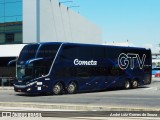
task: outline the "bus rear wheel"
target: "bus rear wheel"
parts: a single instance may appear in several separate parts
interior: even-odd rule
[[[53,86],[53,93],[54,95],[58,95],[62,94],[63,89],[63,85],[61,83],[57,83],[57,84]]]
[[[138,87],[138,81],[137,80],[133,80],[132,83],[132,88],[134,89]]]
[[[70,94],[72,94],[76,93],[77,89],[77,86],[75,82],[71,82],[71,84],[70,82],[67,88],[67,92]]]
[[[130,89],[131,85],[130,81],[128,80],[125,81],[125,86],[124,84],[125,89]]]

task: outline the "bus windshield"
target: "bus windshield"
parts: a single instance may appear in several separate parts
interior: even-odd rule
[[[39,44],[35,44],[33,45],[28,45],[24,47],[19,57],[17,68],[17,79],[22,80],[29,80],[44,76],[48,74],[51,67],[54,59],[59,48],[60,44],[44,44],[39,47]],[[31,62],[27,62],[30,60],[31,60]]]
[[[31,65],[26,67],[25,67],[22,65],[18,65],[17,68],[17,79],[22,80],[30,80],[36,78],[41,77],[47,74],[49,70],[50,69],[46,67],[48,66],[41,66],[43,65],[39,66],[34,66],[36,65],[32,66]]]
[[[32,59],[36,57],[36,53],[39,46],[39,44],[35,44],[31,45],[28,45],[24,46],[23,50],[22,50],[18,59],[19,63],[21,61],[26,61]]]
[[[23,67],[25,66],[18,65],[17,68],[17,79],[21,80],[25,80],[33,78],[32,77],[31,74],[32,76],[32,67]]]

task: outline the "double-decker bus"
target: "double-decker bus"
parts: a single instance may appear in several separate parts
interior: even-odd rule
[[[84,44],[72,43],[65,43],[49,42],[47,43],[39,43],[26,45],[22,50],[19,56],[16,67],[16,77],[17,79],[14,85],[14,89],[16,92],[37,93],[52,93],[56,95],[66,93],[72,94],[77,92],[88,91],[106,90],[110,88],[119,87],[123,87],[127,89],[132,88],[136,88],[143,85],[150,84],[152,75],[152,64],[151,51],[150,49],[131,47],[114,46],[100,45]]]

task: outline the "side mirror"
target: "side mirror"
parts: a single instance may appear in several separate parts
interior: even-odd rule
[[[35,59],[31,59],[26,62],[26,64],[27,66],[32,63],[36,61],[43,60],[45,58],[33,58]]]
[[[14,63],[16,63],[18,59],[17,58],[8,62],[8,66],[9,66]]]

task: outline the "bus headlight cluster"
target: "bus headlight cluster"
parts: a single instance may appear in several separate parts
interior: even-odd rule
[[[30,83],[26,85],[28,87],[33,85],[37,83],[37,81]]]
[[[27,92],[31,91],[31,88],[29,88],[28,87]]]

